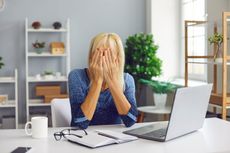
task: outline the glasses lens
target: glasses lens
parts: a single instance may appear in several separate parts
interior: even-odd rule
[[[70,133],[76,135],[80,136],[81,137],[85,136],[83,135],[87,135],[87,134],[85,130],[78,129],[76,130],[75,128],[73,131],[72,129]]]
[[[57,140],[57,141],[61,139],[62,138],[62,134],[59,132],[55,133],[54,134],[55,140]]]

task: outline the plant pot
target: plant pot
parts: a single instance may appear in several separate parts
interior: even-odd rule
[[[222,63],[222,58],[216,58],[215,57],[214,62],[221,63]]]
[[[167,107],[171,107],[174,99],[174,94],[176,93],[172,92],[167,93],[163,94],[153,93],[154,105],[158,108],[163,108],[167,106]]]
[[[154,93],[153,96],[154,101],[154,105],[158,108],[161,108],[165,107],[166,104],[167,94],[162,94]]]
[[[43,52],[42,49],[43,48],[35,48],[35,52],[38,54],[41,54]]]
[[[52,75],[44,75],[44,79],[49,80],[51,80],[55,77]]]

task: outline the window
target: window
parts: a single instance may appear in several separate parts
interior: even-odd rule
[[[181,15],[182,23],[182,35],[182,52],[184,52],[184,40],[185,42],[184,35],[184,21],[187,20],[202,20],[202,21],[206,20],[206,12],[205,7],[206,5],[205,0],[181,0],[182,11]],[[205,25],[193,26],[189,27],[188,34],[188,54],[191,55],[206,55],[206,41],[207,43],[206,36],[206,25],[204,24]],[[189,64],[188,67],[189,78],[200,80],[206,80],[207,78],[207,69],[205,64]],[[201,60],[202,59],[198,60],[201,61]]]

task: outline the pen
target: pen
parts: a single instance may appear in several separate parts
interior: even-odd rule
[[[116,140],[119,139],[115,137],[107,134],[98,132],[98,135],[100,135],[111,138]]]

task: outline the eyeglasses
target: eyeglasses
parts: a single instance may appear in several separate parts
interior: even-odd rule
[[[83,129],[77,128],[73,128],[71,129],[65,129],[59,132],[55,132],[54,135],[55,140],[58,141],[62,139],[62,137],[67,138],[64,136],[70,135],[75,136],[79,138],[83,138],[82,137],[89,134]]]

